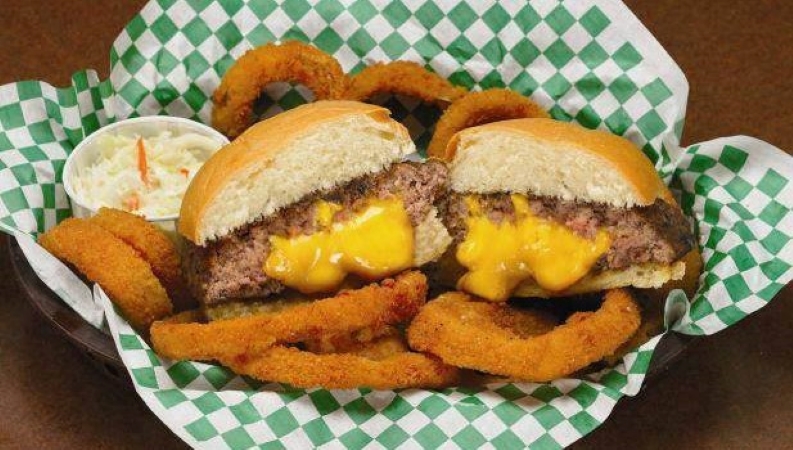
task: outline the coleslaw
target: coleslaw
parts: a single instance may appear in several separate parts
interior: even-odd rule
[[[156,218],[178,215],[183,196],[191,180],[202,165],[222,144],[212,138],[195,133],[186,133],[176,136],[169,130],[150,137],[132,136],[120,134],[108,134],[97,137],[98,154],[96,160],[78,172],[74,178],[73,185],[75,192],[90,209],[97,210],[101,207],[111,207],[135,213],[148,218]]]

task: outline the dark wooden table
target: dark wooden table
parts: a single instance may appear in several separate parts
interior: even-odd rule
[[[789,285],[768,307],[738,325],[694,345],[681,360],[637,398],[620,402],[608,423],[575,445],[579,448],[774,448],[791,447],[793,440],[793,289]],[[764,0],[731,0],[684,2],[669,0],[632,0],[626,1],[686,72],[691,88],[684,144],[725,136],[744,134],[759,137],[789,151],[793,150],[793,2]],[[183,444],[162,425],[131,390],[122,388],[95,369],[85,358],[32,310],[13,280],[4,240],[0,247],[0,393],[0,448],[184,448]],[[70,75],[79,69],[94,68],[107,77],[111,42],[145,1],[103,2],[84,0],[57,2],[38,0],[3,0],[0,10],[0,84],[25,79],[41,79],[57,85],[68,85]]]

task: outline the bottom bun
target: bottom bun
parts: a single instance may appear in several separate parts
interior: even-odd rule
[[[525,280],[512,294],[516,297],[527,297],[546,298],[557,297],[594,292],[610,289],[632,286],[631,287],[652,289],[659,288],[669,281],[682,279],[686,268],[685,262],[681,260],[670,265],[665,265],[654,263],[650,263],[633,266],[624,270],[610,270],[588,275],[564,291],[548,291],[537,285],[533,279]]]

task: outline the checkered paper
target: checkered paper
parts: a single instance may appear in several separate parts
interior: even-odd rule
[[[625,136],[642,148],[674,191],[698,233],[705,263],[700,290],[690,303],[680,291],[669,296],[665,316],[670,331],[706,336],[732,325],[764,305],[793,277],[793,213],[793,159],[768,144],[745,136],[720,139],[680,149],[688,85],[683,74],[651,35],[621,3],[608,1],[550,2],[379,1],[371,0],[202,1],[162,0],[149,3],[126,27],[111,49],[111,77],[101,82],[92,71],[76,73],[70,88],[57,89],[45,83],[29,81],[0,86],[0,228],[18,236],[28,259],[48,286],[97,326],[96,311],[104,307],[108,325],[140,396],[160,419],[189,444],[203,448],[349,447],[354,448],[437,447],[562,448],[601,425],[621,397],[638,393],[661,335],[627,355],[619,366],[578,379],[567,379],[545,384],[502,384],[480,389],[414,390],[393,391],[300,389],[256,382],[214,365],[162,361],[113,309],[99,288],[93,293],[63,272],[67,270],[25,236],[45,231],[70,213],[60,177],[65,157],[82,138],[112,120],[140,115],[167,114],[208,122],[211,111],[210,97],[227,67],[248,49],[271,41],[304,40],[334,55],[349,72],[374,62],[402,59],[418,61],[456,83],[475,89],[506,86],[533,98],[558,118]],[[422,149],[439,112],[407,98],[380,98],[410,129]],[[264,117],[306,101],[310,92],[278,83],[266,90],[272,101],[259,105]]]

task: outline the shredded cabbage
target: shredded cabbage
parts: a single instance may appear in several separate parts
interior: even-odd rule
[[[178,215],[183,195],[193,177],[206,160],[222,144],[211,138],[194,133],[187,133],[175,136],[168,130],[155,136],[144,138],[140,137],[108,134],[97,137],[98,157],[90,166],[78,170],[73,185],[75,193],[85,202],[85,206],[95,210],[103,206],[126,210],[150,218]],[[143,148],[139,149],[139,138]]]

